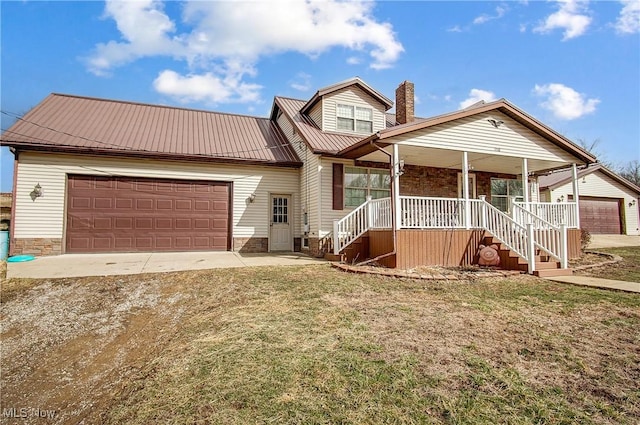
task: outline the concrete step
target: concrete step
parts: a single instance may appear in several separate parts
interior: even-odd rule
[[[543,277],[564,276],[568,276],[572,275],[572,270],[570,269],[561,269],[555,268],[557,269],[549,269],[535,270],[533,274],[538,277]]]

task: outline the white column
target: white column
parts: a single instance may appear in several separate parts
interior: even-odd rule
[[[529,204],[530,198],[529,194],[528,171],[528,162],[527,158],[523,158],[522,161],[522,178],[523,190],[525,207],[528,211],[529,209]]]
[[[393,230],[400,228],[401,224],[401,218],[400,191],[399,179],[400,177],[400,164],[399,147],[397,144],[393,144],[392,157],[393,170],[392,174],[393,194],[392,202],[395,215],[395,225]]]
[[[579,195],[578,182],[577,167],[575,163],[572,166],[572,178],[573,200],[575,203],[575,210],[576,224],[579,228],[580,225],[579,208]]]
[[[469,175],[468,152],[466,151],[463,152],[462,176],[463,190],[464,206],[465,210],[464,212],[465,228],[470,230],[471,216],[471,206],[469,200]]]

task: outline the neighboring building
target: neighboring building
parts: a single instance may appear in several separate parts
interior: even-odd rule
[[[512,214],[521,213],[520,207],[538,202],[537,176],[554,169],[595,163],[595,157],[503,99],[488,103],[481,102],[463,110],[426,119],[414,118],[414,84],[404,81],[396,92],[396,115],[387,113],[394,103],[359,78],[352,79],[318,90],[308,101],[275,96],[270,117],[264,118],[56,94],[50,95],[2,135],[1,144],[12,148],[17,158],[12,253],[56,254],[74,252],[233,250],[245,252],[302,250],[318,256],[327,252],[346,253],[355,242],[367,246],[350,255],[360,259],[382,255],[389,266],[406,267],[417,264],[468,264],[475,260],[477,247],[486,234],[501,232],[506,244],[529,262],[538,257],[526,254],[524,224],[510,223],[496,211],[509,209],[513,197],[522,204]],[[553,211],[571,217],[572,203],[539,206],[542,216]],[[577,224],[568,220],[570,247],[574,246]],[[401,250],[411,245],[412,259]],[[476,198],[486,196],[487,206]]]
[[[640,188],[607,168],[600,164],[594,164],[578,171],[579,201],[580,227],[594,234],[615,234],[640,235]],[[563,170],[539,177],[540,193],[541,200],[548,202],[560,202],[573,200],[572,189],[572,175],[571,170]]]
[[[10,226],[11,219],[12,199],[12,193],[0,193],[0,230],[7,230]]]

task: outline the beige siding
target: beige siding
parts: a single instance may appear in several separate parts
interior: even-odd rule
[[[347,166],[351,166],[355,163],[350,160],[343,160],[322,158],[320,163],[321,165],[321,184],[319,185],[321,193],[320,196],[320,223],[319,236],[323,237],[333,230],[333,221],[342,218],[355,208],[346,207],[342,210],[333,210],[333,163],[341,163]]]
[[[317,102],[309,112],[309,116],[320,129],[322,129],[322,101],[318,102]]]
[[[597,171],[579,179],[579,196],[601,197],[612,198],[624,198],[623,206],[624,210],[623,214],[625,222],[625,233],[629,235],[640,235],[639,225],[640,227],[637,194],[616,181]],[[567,200],[569,195],[573,195],[572,183],[570,182],[549,192],[551,201],[556,200],[562,196]],[[636,204],[629,206],[634,199],[636,199]]]
[[[341,104],[352,105],[356,106],[369,107],[373,109],[373,133],[386,128],[386,124],[385,109],[384,105],[380,103],[365,92],[356,86],[351,87],[340,90],[323,97],[322,101],[323,109],[323,124],[322,129],[325,131],[337,131],[336,116],[336,105]]]
[[[411,133],[397,136],[389,139],[408,145],[487,154],[498,156],[505,156],[554,161],[559,161],[569,163],[575,162],[575,158],[563,150],[504,114],[493,112],[473,116],[460,119]],[[495,128],[486,121],[490,118],[498,119],[505,122],[501,127]]]
[[[127,176],[194,180],[233,181],[233,237],[268,237],[269,229],[269,194],[292,194],[294,206],[294,237],[301,235],[300,206],[300,170],[271,167],[194,163],[182,162],[48,154],[24,152],[19,157],[17,186],[15,191],[16,197],[16,220],[13,224],[16,238],[62,238],[64,228],[66,176],[72,174]],[[36,183],[40,183],[44,192],[43,196],[32,201],[29,194]],[[254,203],[249,203],[247,199],[251,193],[257,193]]]

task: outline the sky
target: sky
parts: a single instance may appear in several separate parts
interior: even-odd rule
[[[397,86],[406,79],[415,83],[416,116],[426,117],[457,110],[480,100],[490,101],[503,98],[575,142],[597,143],[595,150],[601,159],[617,165],[640,158],[640,0],[608,1],[567,0],[557,1],[363,1],[345,2],[332,0],[282,1],[143,1],[0,1],[0,88],[1,126],[3,131],[52,92],[261,116],[268,116],[275,95],[308,100],[318,89],[357,76],[392,100]],[[13,155],[4,146],[0,151],[0,191],[12,191]]]

